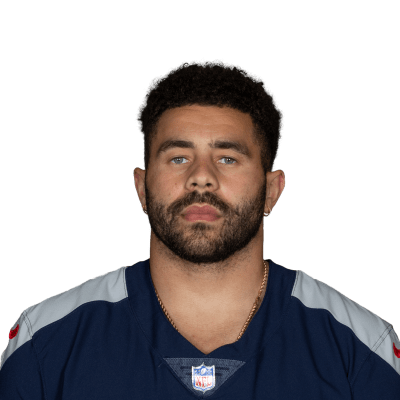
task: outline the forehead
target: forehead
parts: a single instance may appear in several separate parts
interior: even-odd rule
[[[253,129],[253,124],[250,115],[228,107],[191,105],[176,108],[165,111],[160,118],[157,127],[157,139],[161,140],[165,140],[167,135],[191,134],[202,135],[218,134],[235,136],[244,138],[249,136],[250,140]]]
[[[191,105],[176,108],[165,111],[160,118],[157,127],[157,133],[151,146],[151,158],[158,159],[170,149],[176,147],[197,148],[199,144],[202,147],[232,149],[250,159],[257,156],[258,150],[256,150],[257,145],[251,116],[247,114],[229,107]]]
[[[174,148],[209,149],[230,149],[246,159],[248,161],[258,163],[260,162],[260,152],[251,115],[229,107],[191,105],[169,109],[162,114],[158,122],[156,129],[156,135],[151,146],[150,153],[150,158],[154,160],[158,160],[170,150]]]

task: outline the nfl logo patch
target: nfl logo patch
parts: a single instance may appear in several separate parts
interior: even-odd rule
[[[215,388],[215,365],[209,367],[204,365],[204,362],[200,366],[196,367],[192,367],[192,384],[194,389],[204,392],[211,389]]]

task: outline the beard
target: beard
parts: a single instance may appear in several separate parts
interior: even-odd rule
[[[147,211],[151,228],[157,238],[171,251],[177,256],[186,261],[196,264],[212,264],[222,262],[237,252],[245,248],[258,233],[263,220],[266,195],[266,178],[254,198],[246,198],[241,202],[234,206],[229,205],[219,199],[214,193],[206,191],[201,194],[197,191],[193,191],[183,198],[176,201],[169,205],[157,201],[154,196],[148,189],[145,182],[145,190]],[[220,219],[213,222],[206,222],[201,220],[189,222],[185,221],[181,214],[186,207],[197,203],[209,204],[217,209],[221,215]]]

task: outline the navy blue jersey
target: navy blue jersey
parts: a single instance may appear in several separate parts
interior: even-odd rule
[[[197,349],[174,329],[165,316],[158,302],[151,279],[148,259],[129,267],[124,267],[86,282],[77,287],[46,300],[25,310],[12,328],[8,346],[2,355],[0,374],[0,400],[73,400],[192,399],[206,397],[212,399],[327,400],[331,399],[356,400],[400,400],[400,341],[390,324],[325,284],[300,271],[287,269],[269,260],[269,274],[265,297],[258,311],[240,340],[221,347],[206,355]],[[202,305],[201,298],[193,298],[193,312]]]

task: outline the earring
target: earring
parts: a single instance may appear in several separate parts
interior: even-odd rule
[[[269,208],[269,212],[267,214],[265,213],[264,212],[264,216],[268,216],[271,212],[272,210],[268,207]]]
[[[144,205],[142,207],[144,212],[147,214],[147,212]]]

